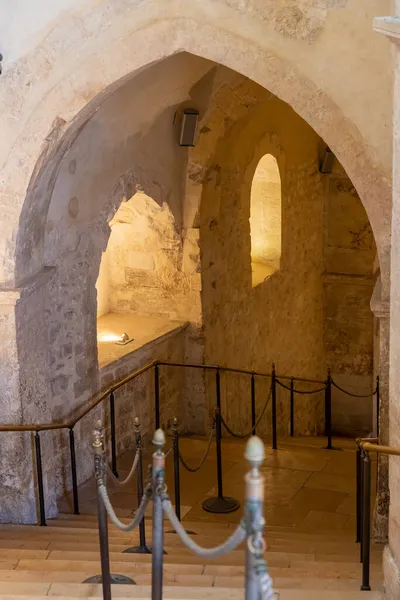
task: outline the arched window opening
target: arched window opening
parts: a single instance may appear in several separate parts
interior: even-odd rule
[[[106,250],[103,254],[96,286],[97,294],[97,332],[99,352],[99,365],[104,357],[109,362],[112,354],[117,357],[124,352],[121,346],[126,345],[127,353],[176,326],[179,318],[177,304],[174,300],[174,285],[179,279],[179,272],[181,241],[175,229],[174,218],[167,204],[161,206],[143,192],[138,192],[130,199],[123,202],[110,223],[111,232]],[[124,332],[128,335],[129,341],[122,339]]]
[[[281,182],[279,168],[276,160],[271,154],[266,154],[260,159],[253,178],[251,190],[250,221],[251,245],[252,283],[253,287],[258,285],[280,268],[281,248]]]

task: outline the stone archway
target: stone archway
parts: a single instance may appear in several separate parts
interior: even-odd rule
[[[225,29],[199,11],[194,15],[182,15],[182,4],[171,2],[165,19],[153,19],[163,3],[142,3],[135,11],[135,36],[131,31],[129,2],[123,2],[108,9],[107,26],[103,27],[96,9],[82,13],[79,30],[75,21],[66,20],[58,26],[43,47],[43,59],[35,57],[36,78],[25,98],[22,85],[26,80],[26,70],[32,69],[30,57],[21,60],[17,70],[5,74],[3,81],[8,92],[10,121],[16,122],[9,130],[10,145],[3,148],[3,206],[7,208],[2,226],[5,240],[0,267],[0,281],[13,291],[4,293],[2,300],[10,317],[3,327],[13,349],[17,348],[13,302],[38,291],[49,276],[44,259],[44,245],[48,209],[61,163],[77,137],[105,99],[126,82],[149,66],[171,55],[184,51],[229,67],[256,82],[293,107],[332,148],[354,183],[365,206],[375,234],[381,263],[383,296],[387,295],[390,215],[389,186],[382,168],[356,126],[345,116],[345,112],[320,86],[318,80],[303,74],[293,60],[281,57],[279,45],[273,37],[262,44],[260,36],[244,38],[234,8],[225,9],[232,17]],[[56,41],[70,38],[82,51],[76,63],[71,57],[79,53],[67,53]],[[17,399],[15,413],[21,417],[18,381],[11,380],[5,393]],[[15,351],[5,363],[15,360],[15,370],[19,372],[21,367]],[[34,315],[25,310],[25,322],[30,322]],[[17,284],[23,290],[14,290]]]

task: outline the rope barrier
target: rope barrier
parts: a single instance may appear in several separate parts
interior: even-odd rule
[[[127,477],[122,481],[117,478],[112,471],[107,462],[106,465],[106,470],[108,474],[111,478],[111,481],[116,485],[122,487],[128,484],[132,478],[136,471],[139,462],[140,452],[139,447],[136,451],[133,463],[130,471]]]
[[[377,392],[377,387],[372,393],[366,394],[357,394],[347,391],[339,386],[334,380],[331,380],[332,385],[337,388],[337,389],[350,396],[360,398],[364,398],[373,397]]]
[[[225,421],[222,415],[221,413],[221,419],[222,423],[229,434],[238,439],[243,439],[249,437],[255,430],[258,426],[265,412],[270,400],[272,392],[272,386],[271,386],[266,402],[258,419],[254,425],[247,434],[235,434],[230,428]]]
[[[306,390],[298,390],[294,388],[292,388],[283,383],[278,379],[275,379],[276,383],[282,387],[290,391],[292,391],[298,394],[311,394],[318,393],[322,391],[326,390],[327,386],[326,385],[323,387],[316,390],[304,391]]]
[[[181,540],[186,546],[190,550],[202,558],[217,558],[230,552],[238,547],[244,540],[246,536],[246,532],[242,523],[238,526],[232,535],[222,544],[213,548],[203,548],[193,541],[184,528],[178,519],[170,501],[169,497],[166,493],[162,493],[162,505],[164,511]]]
[[[142,498],[138,509],[132,521],[127,524],[122,523],[118,518],[113,508],[104,483],[99,481],[98,484],[98,491],[110,518],[114,525],[115,525],[121,530],[125,532],[131,531],[137,527],[143,518],[149,501],[152,495],[151,483],[147,484],[147,485]]]
[[[213,434],[215,427],[215,418],[209,435],[207,447],[205,453],[202,458],[198,466],[194,467],[190,467],[186,462],[180,452],[179,453],[179,459],[183,467],[188,471],[192,473],[199,471],[205,462],[210,450]]]
[[[272,580],[268,572],[267,564],[264,559],[259,559],[255,561],[254,569],[257,579],[261,597],[262,600],[275,600],[279,597],[279,593],[274,592]]]

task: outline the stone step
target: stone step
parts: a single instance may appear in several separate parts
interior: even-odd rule
[[[164,590],[164,600],[243,600],[244,596],[243,589],[212,588],[180,587],[172,586]],[[368,598],[372,600],[381,600],[383,597],[381,592],[338,591],[304,590],[288,590],[282,589],[280,593],[280,600],[360,600]],[[74,591],[67,586],[57,589],[62,594],[55,594],[51,587],[46,593],[28,594],[9,591],[1,591],[0,600],[10,600],[14,597],[20,600],[42,600],[50,596],[55,600],[68,600],[75,597],[101,597],[100,585],[96,589],[91,585]],[[113,586],[112,592],[113,598],[134,598],[138,600],[149,600],[151,592],[149,586],[125,586]]]

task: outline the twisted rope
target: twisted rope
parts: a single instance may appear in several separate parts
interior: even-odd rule
[[[254,425],[247,434],[237,434],[232,431],[225,421],[222,415],[221,413],[221,421],[228,433],[234,437],[239,439],[243,439],[248,437],[252,434],[259,424],[266,410],[270,400],[272,392],[272,384],[266,401],[266,402],[258,419]]]
[[[190,550],[202,558],[216,558],[226,554],[238,547],[246,537],[246,532],[242,524],[239,525],[231,536],[222,544],[213,548],[203,548],[191,539],[178,519],[167,494],[163,493],[162,496],[162,503],[163,509],[181,540],[186,546]]]
[[[350,396],[360,398],[364,398],[373,397],[377,392],[377,387],[372,393],[366,394],[357,394],[347,391],[346,390],[342,388],[332,380],[331,381],[332,385],[337,388],[337,389]]]
[[[326,390],[327,386],[326,385],[323,387],[316,390],[307,391],[303,390],[298,390],[294,388],[292,388],[283,383],[278,379],[275,379],[276,383],[282,387],[290,391],[292,391],[298,394],[311,394],[318,393],[322,391]]]
[[[107,462],[105,463],[107,472],[110,477],[112,482],[118,486],[122,487],[128,484],[132,478],[135,472],[139,462],[140,452],[140,447],[136,451],[133,463],[130,471],[127,477],[122,481],[117,478],[112,471]]]
[[[131,531],[137,527],[143,518],[149,501],[152,494],[152,489],[150,483],[146,487],[140,504],[132,521],[127,524],[122,523],[117,517],[113,508],[103,481],[99,479],[98,484],[98,492],[103,502],[111,521],[121,530],[127,532]]]
[[[188,471],[192,473],[194,473],[200,470],[203,465],[204,464],[207,457],[208,456],[211,445],[213,433],[215,428],[215,418],[209,435],[207,447],[205,452],[200,462],[196,467],[192,467],[187,464],[180,452],[179,453],[179,459],[183,467]]]
[[[257,559],[254,564],[254,568],[257,579],[261,597],[262,600],[275,600],[280,596],[273,589],[272,580],[268,572],[266,560],[262,559]]]

